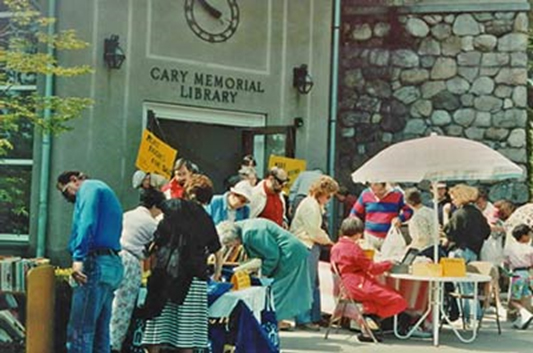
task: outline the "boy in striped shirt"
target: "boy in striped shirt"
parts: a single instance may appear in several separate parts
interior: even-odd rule
[[[356,216],[365,221],[365,227],[364,236],[368,244],[372,247],[379,250],[391,226],[400,227],[402,222],[406,221],[412,216],[413,212],[411,208],[404,202],[404,196],[402,192],[396,189],[392,189],[388,188],[386,183],[371,183],[369,188],[365,189],[361,194],[351,210],[350,216]]]

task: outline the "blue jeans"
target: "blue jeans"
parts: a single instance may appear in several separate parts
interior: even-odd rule
[[[90,256],[84,261],[83,271],[87,278],[87,283],[73,288],[71,309],[67,333],[67,353],[110,353],[110,336],[109,329],[114,292],[120,284],[123,277],[123,267],[120,256],[115,255],[105,255],[101,256]]]
[[[312,292],[313,302],[311,310],[297,316],[295,320],[297,325],[305,324],[310,323],[316,323],[320,322],[321,318],[321,300],[319,284],[318,268],[320,255],[320,247],[318,244],[314,244],[310,250],[308,257],[308,263],[309,275],[312,288]]]
[[[478,255],[471,250],[467,248],[465,249],[458,249],[453,252],[453,257],[458,258],[463,258],[466,264],[478,260]],[[468,299],[463,301],[463,305],[462,306],[464,311],[463,316],[466,322],[470,322],[470,311],[471,305],[477,305],[477,319],[479,320],[481,317],[481,307],[478,301],[474,302],[474,300]],[[474,293],[474,283],[459,283],[460,290],[462,294],[469,295]]]

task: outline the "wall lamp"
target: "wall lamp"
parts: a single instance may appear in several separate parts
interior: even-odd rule
[[[119,36],[114,34],[104,40],[104,60],[106,64],[109,69],[119,69],[126,58],[123,50],[120,46],[119,41]]]
[[[311,90],[314,84],[313,80],[308,72],[308,68],[306,64],[302,64],[301,66],[293,68],[293,86],[297,89],[299,93],[304,94],[308,94]]]

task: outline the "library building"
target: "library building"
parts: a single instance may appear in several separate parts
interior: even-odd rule
[[[190,160],[213,181],[215,194],[224,194],[228,177],[238,173],[243,156],[253,155],[258,178],[263,179],[274,157],[306,162],[303,169],[318,169],[335,179],[357,197],[366,185],[352,182],[352,173],[389,145],[434,134],[480,142],[501,154],[531,175],[530,142],[528,57],[530,1],[526,0],[146,0],[141,1],[31,0],[42,14],[56,19],[50,34],[72,29],[90,46],[82,50],[59,50],[53,54],[62,67],[89,65],[91,73],[77,77],[43,77],[29,73],[15,75],[1,94],[87,97],[94,103],[69,123],[70,130],[55,134],[44,134],[28,122],[22,122],[9,138],[15,147],[0,158],[0,332],[25,345],[27,353],[61,352],[52,346],[64,340],[39,324],[58,321],[58,308],[53,306],[54,277],[69,277],[54,269],[72,266],[68,245],[71,232],[73,208],[56,188],[57,178],[63,171],[76,170],[108,184],[118,197],[123,211],[134,209],[139,203],[139,191],[132,186],[132,177],[142,166],[142,146],[158,160],[169,159],[164,149],[142,145],[153,141],[172,150],[171,157]],[[520,206],[530,201],[529,177],[496,181],[472,181],[486,189],[490,200],[508,199]],[[13,13],[0,4],[0,45],[7,48]],[[329,224],[335,235],[342,212],[331,202]],[[425,198],[432,193],[429,186],[417,185]],[[161,175],[171,177],[171,168],[161,165]]]

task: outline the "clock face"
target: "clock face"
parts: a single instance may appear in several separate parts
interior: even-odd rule
[[[239,7],[236,0],[185,0],[184,10],[187,23],[190,28],[196,36],[205,41],[213,43],[219,43],[228,40],[236,31],[238,27],[240,18],[239,13]]]

